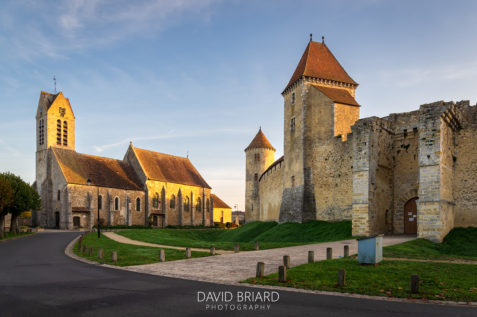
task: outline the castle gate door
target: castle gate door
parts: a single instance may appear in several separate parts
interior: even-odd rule
[[[412,234],[416,234],[417,232],[417,207],[416,200],[419,198],[415,197],[406,202],[405,206],[404,207],[404,233]]]

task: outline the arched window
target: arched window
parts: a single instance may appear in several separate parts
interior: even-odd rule
[[[197,200],[197,204],[196,209],[199,213],[201,210],[201,206],[202,204],[200,196]]]
[[[115,210],[119,210],[119,198],[117,197],[115,197],[114,204]]]
[[[66,146],[68,145],[68,126],[67,121],[64,121],[63,124],[63,145]]]
[[[102,195],[99,195],[98,198],[98,209],[102,209]]]
[[[175,195],[173,194],[170,199],[170,207],[171,209],[175,209]]]
[[[141,209],[141,201],[139,197],[136,199],[136,211],[140,211]]]
[[[61,145],[61,120],[57,120],[57,145]]]
[[[189,211],[189,207],[190,203],[189,198],[190,197],[186,196],[184,202],[184,211]]]
[[[210,201],[207,197],[206,204],[206,211],[209,212],[210,212]]]
[[[159,195],[157,192],[154,194],[153,201],[153,208],[159,208],[160,200]]]

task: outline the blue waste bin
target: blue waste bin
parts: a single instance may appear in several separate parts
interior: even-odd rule
[[[376,264],[382,261],[382,248],[383,244],[382,242],[383,234],[358,239],[358,262],[362,264]]]

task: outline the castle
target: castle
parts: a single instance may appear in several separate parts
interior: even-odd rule
[[[284,100],[284,156],[275,160],[275,149],[260,129],[246,150],[246,187],[245,206],[247,223],[254,220],[288,222],[303,222],[316,219],[329,221],[352,220],[352,235],[367,236],[383,233],[409,233],[434,241],[440,241],[454,226],[477,226],[477,106],[470,106],[468,101],[454,102],[437,102],[420,106],[418,110],[390,115],[382,118],[374,117],[359,119],[360,106],[354,98],[358,85],[346,72],[325,44],[310,40],[294,72],[282,93]]]
[[[52,228],[71,229],[83,228],[90,229],[100,221],[100,225],[151,225],[157,227],[164,227],[168,225],[212,225],[214,204],[211,188],[192,164],[189,159],[137,148],[130,144],[122,161],[104,157],[82,154],[75,151],[75,117],[68,99],[60,92],[56,94],[41,92],[36,115],[36,180],[34,185],[42,200],[42,209],[32,212],[32,225]]]

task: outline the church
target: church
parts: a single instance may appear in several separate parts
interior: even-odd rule
[[[254,221],[304,222],[312,220],[338,221],[351,219],[353,236],[369,236],[377,234],[412,234],[434,241],[441,241],[454,226],[477,226],[477,106],[470,106],[469,101],[451,102],[440,101],[422,105],[414,111],[403,113],[394,113],[382,118],[372,117],[359,119],[361,106],[355,96],[358,85],[345,70],[324,42],[314,42],[311,38],[294,72],[282,93],[284,100],[284,155],[276,160],[275,149],[260,129],[246,149],[246,178],[245,205],[247,222]]]
[[[32,212],[32,224],[36,226],[65,229],[90,229],[98,223],[98,211],[100,224],[109,226],[122,225],[150,225],[154,227],[164,227],[168,225],[198,225],[209,226],[213,225],[213,211],[214,205],[210,187],[188,158],[175,156],[138,148],[130,144],[122,160],[79,153],[75,151],[75,117],[69,101],[61,92],[54,94],[41,91],[36,116],[36,180],[34,185],[42,200],[42,209]]]

